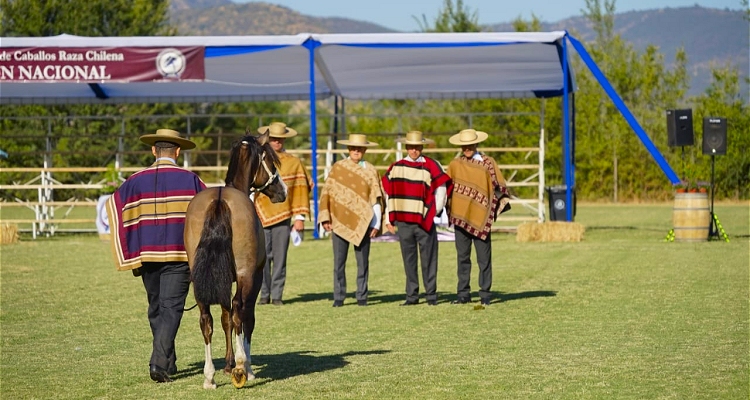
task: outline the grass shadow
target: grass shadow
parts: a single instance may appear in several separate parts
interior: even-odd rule
[[[499,298],[501,302],[524,299],[540,297],[555,297],[558,293],[555,291],[529,291],[514,293],[499,293]]]
[[[243,388],[244,389],[260,386],[273,381],[283,380],[297,376],[310,374],[342,368],[349,364],[348,357],[355,356],[377,355],[389,353],[391,350],[374,350],[370,351],[351,351],[339,354],[317,356],[315,351],[294,352],[279,354],[253,355],[252,360],[253,369],[256,379],[247,383]],[[190,364],[188,368],[173,376],[178,379],[201,375],[203,371],[203,361]],[[213,360],[217,375],[221,373],[226,364],[224,358],[217,358]],[[216,386],[232,385],[230,383],[220,383]]]

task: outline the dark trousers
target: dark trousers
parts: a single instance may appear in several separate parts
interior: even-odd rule
[[[471,248],[473,243],[476,250],[477,260],[479,267],[479,295],[481,299],[490,299],[491,295],[492,277],[492,267],[491,258],[492,254],[491,239],[490,233],[485,240],[481,240],[477,237],[473,236],[463,229],[455,226],[455,244],[457,255],[457,274],[458,278],[457,289],[457,296],[460,298],[470,298],[470,278],[472,265],[471,256]]]
[[[345,270],[349,247],[350,243],[333,232],[332,237],[334,260],[333,280],[334,282],[334,300],[344,300],[346,296],[346,277]],[[369,266],[369,257],[371,241],[368,228],[368,232],[365,236],[360,244],[354,246],[354,250],[357,266],[357,283],[356,300],[367,300],[368,294]]]
[[[266,299],[270,298],[276,300],[281,300],[285,285],[286,277],[287,255],[290,239],[290,224],[291,220],[288,219],[269,227],[264,228],[265,238],[265,246],[267,258],[264,268],[260,297]]]
[[[176,364],[175,339],[182,317],[186,298],[189,289],[190,277],[188,262],[171,262],[167,263],[155,262],[145,262],[141,268],[141,275],[148,299],[148,316],[153,338],[153,346],[150,364],[167,370]]]
[[[425,297],[427,301],[437,300],[437,264],[438,246],[437,233],[434,225],[429,233],[415,223],[396,222],[406,278],[406,300],[410,302],[418,302],[419,294],[419,278],[417,269],[418,255],[421,261],[422,278],[425,292]]]

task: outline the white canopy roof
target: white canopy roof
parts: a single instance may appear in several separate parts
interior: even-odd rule
[[[0,52],[12,48],[36,48],[75,47],[79,48],[205,46],[205,79],[199,81],[99,82],[76,82],[0,81],[0,104],[130,103],[301,100],[310,99],[313,92],[318,99],[334,95],[352,99],[360,99],[548,97],[561,95],[563,90],[563,71],[562,48],[565,31],[541,33],[417,33],[395,34],[304,34],[279,36],[107,37],[83,37],[67,35],[48,37],[0,38]]]

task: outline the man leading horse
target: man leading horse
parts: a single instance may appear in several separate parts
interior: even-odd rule
[[[182,149],[188,150],[195,147],[195,143],[179,136],[179,132],[168,129],[158,129],[156,133],[141,136],[140,140],[149,145],[156,160],[152,165],[131,175],[115,192],[107,203],[107,213],[112,233],[112,248],[117,270],[132,270],[135,276],[141,276],[148,299],[148,316],[153,338],[152,352],[149,364],[150,378],[160,383],[173,381],[170,376],[177,372],[176,362],[175,339],[181,320],[190,282],[190,273],[183,238],[185,215],[190,199],[207,187],[194,172],[177,167],[176,161]]]

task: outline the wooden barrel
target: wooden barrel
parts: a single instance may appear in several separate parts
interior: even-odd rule
[[[710,222],[710,211],[707,193],[676,193],[673,211],[673,215],[674,237],[675,241],[688,242],[696,242],[707,241],[709,232]]]

